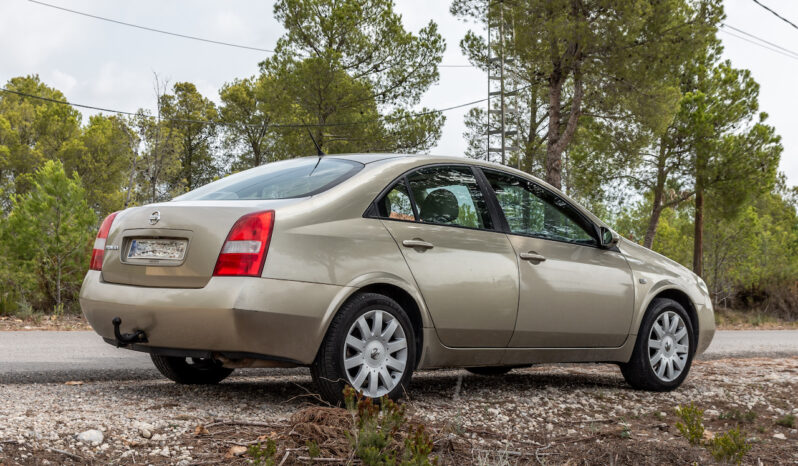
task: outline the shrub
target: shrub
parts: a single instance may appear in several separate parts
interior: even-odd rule
[[[257,465],[266,466],[272,466],[275,464],[276,444],[272,439],[267,439],[265,448],[259,443],[250,446],[247,451],[248,456],[252,458],[252,463]]]
[[[693,445],[697,445],[701,443],[704,434],[703,417],[704,411],[696,406],[691,402],[689,406],[680,406],[676,408],[676,414],[681,420],[675,425],[681,434]]]
[[[752,422],[756,419],[757,415],[754,411],[749,410],[744,412],[736,409],[723,413],[718,418],[728,420],[733,420],[739,422]]]
[[[776,422],[777,425],[789,428],[796,428],[796,416],[793,414],[787,414],[778,419]]]
[[[355,416],[355,425],[353,431],[348,436],[356,457],[368,465],[429,465],[437,463],[437,459],[428,459],[434,446],[422,425],[411,425],[406,418],[405,407],[385,397],[376,402],[369,398],[363,398],[350,387],[344,390],[346,408]],[[399,433],[407,432],[403,442],[398,440]]]
[[[744,456],[752,448],[746,442],[744,437],[738,428],[734,428],[726,433],[717,435],[711,440],[707,446],[714,459],[720,462],[733,462],[737,464],[741,463]]]

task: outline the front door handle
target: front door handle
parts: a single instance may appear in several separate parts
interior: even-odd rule
[[[432,243],[424,241],[420,239],[413,239],[411,240],[406,240],[402,241],[403,246],[411,248],[431,249],[435,246]]]
[[[546,260],[547,259],[543,256],[537,253],[533,252],[529,252],[527,253],[523,253],[519,254],[519,257],[523,260],[524,260],[536,263],[542,262]]]

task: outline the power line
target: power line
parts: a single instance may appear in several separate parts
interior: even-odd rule
[[[390,122],[397,121],[413,117],[417,117],[441,113],[478,104],[486,101],[488,99],[485,98],[448,107],[407,114],[398,117],[382,116],[372,119],[358,121],[317,124],[269,124],[266,126],[274,128],[307,128],[330,127],[355,126],[384,121]],[[90,105],[73,103],[68,101],[55,99],[4,88],[0,88],[0,92],[4,92],[14,94],[19,96],[58,104],[110,113],[132,116],[141,116],[143,114],[126,111],[118,110]],[[171,118],[161,118],[166,121],[172,121],[184,123],[191,123],[206,124],[224,126],[241,126],[235,124],[222,121],[212,121],[194,120]],[[243,124],[243,126],[254,127],[261,127],[264,125],[252,124]],[[520,88],[519,91],[525,89],[528,85],[524,88]],[[148,118],[157,118],[149,115]]]
[[[162,34],[215,44],[269,53],[276,53],[274,50],[232,43],[203,38],[154,28],[130,23],[67,8],[37,0],[28,0],[28,2],[74,14],[104,21],[116,24]],[[465,64],[443,64],[437,66],[440,68],[475,68],[475,65]]]
[[[757,0],[753,0],[754,4],[755,3],[786,23],[793,27],[793,28],[798,29],[798,25],[787,19],[772,9],[761,3]]]
[[[761,38],[753,34],[747,32],[740,29],[724,23],[722,26],[722,30],[728,34],[753,44],[791,58],[798,59],[798,52],[785,48],[779,45]],[[755,42],[744,37],[732,33],[726,29],[732,30],[760,42]]]
[[[798,60],[798,56],[791,55],[787,53],[782,52],[782,51],[754,41],[745,37],[726,30],[721,31],[731,36],[771,51],[779,54],[786,57],[791,58]]]
[[[150,27],[138,25],[130,23],[75,10],[70,9],[36,0],[28,0],[29,2],[78,15],[100,20],[116,24],[149,31],[183,38],[232,47],[270,53],[275,53],[274,50],[267,49],[244,45],[220,41],[194,36],[167,31]]]

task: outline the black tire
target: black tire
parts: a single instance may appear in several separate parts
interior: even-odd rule
[[[619,364],[622,373],[628,384],[637,389],[662,392],[674,390],[679,387],[688,375],[695,352],[695,337],[691,319],[683,306],[674,300],[663,298],[656,298],[651,303],[642,321],[630,362]],[[669,312],[674,313],[680,317],[687,332],[687,342],[689,346],[686,353],[686,361],[680,374],[672,380],[665,380],[658,376],[650,360],[651,352],[657,352],[649,347],[649,339],[654,325],[661,316]]]
[[[498,376],[506,374],[511,371],[515,367],[509,366],[485,366],[483,367],[467,367],[466,370],[471,373],[476,375],[485,376]]]
[[[151,358],[155,366],[162,375],[175,382],[181,384],[199,385],[206,384],[216,384],[223,380],[231,374],[234,369],[224,368],[219,362],[208,359],[186,358],[174,357],[151,354]]]
[[[416,361],[416,339],[413,327],[407,314],[396,301],[383,295],[374,293],[360,293],[349,299],[342,307],[332,321],[311,368],[311,374],[322,398],[333,405],[339,406],[344,403],[343,390],[350,385],[344,363],[345,343],[349,330],[361,316],[371,311],[380,310],[388,313],[397,320],[403,331],[407,345],[407,355],[405,368],[397,384],[386,396],[394,400],[401,398],[409,384]]]

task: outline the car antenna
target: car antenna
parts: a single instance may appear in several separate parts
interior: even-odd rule
[[[317,151],[317,156],[322,156],[326,155],[322,150],[318,143],[317,142],[309,128],[307,130],[310,137]]]

